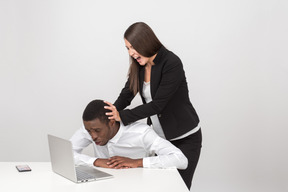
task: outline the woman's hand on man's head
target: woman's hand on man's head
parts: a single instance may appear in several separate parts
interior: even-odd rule
[[[105,114],[109,117],[107,118],[113,120],[118,121],[120,122],[121,120],[119,113],[117,110],[117,108],[111,103],[107,101],[104,101],[104,103],[105,103],[109,106],[104,106],[104,108],[109,110],[112,112],[108,112]]]

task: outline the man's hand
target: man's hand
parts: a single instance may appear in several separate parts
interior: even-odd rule
[[[125,157],[115,156],[110,158],[109,157],[107,164],[109,168],[121,169],[126,168],[132,168],[143,167],[143,159],[132,159]]]
[[[110,160],[106,159],[101,159],[99,158],[95,160],[93,164],[95,164],[93,165],[97,167],[110,168],[108,164],[108,161]]]

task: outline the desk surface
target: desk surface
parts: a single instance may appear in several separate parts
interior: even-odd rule
[[[142,168],[124,169],[119,170],[100,168],[99,169],[111,174],[115,177],[114,178],[77,184],[57,174],[52,171],[50,162],[31,162],[27,163],[11,162],[0,162],[0,179],[1,183],[0,187],[0,191],[27,191],[31,192],[38,191],[60,192],[67,191],[72,192],[76,191],[87,192],[93,191],[104,192],[154,192],[187,192],[189,191],[181,177],[176,169],[146,169]],[[22,164],[28,164],[32,170],[31,172],[18,172],[14,166]]]

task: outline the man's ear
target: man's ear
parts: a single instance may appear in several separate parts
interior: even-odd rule
[[[109,126],[112,127],[115,125],[116,121],[114,119],[110,119],[109,122]]]

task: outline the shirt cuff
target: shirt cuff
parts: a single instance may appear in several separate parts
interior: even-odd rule
[[[90,158],[87,162],[88,165],[90,166],[94,166],[94,162],[95,162],[97,158]]]
[[[148,157],[144,158],[143,159],[143,168],[149,168],[151,163],[150,162],[150,158]]]

